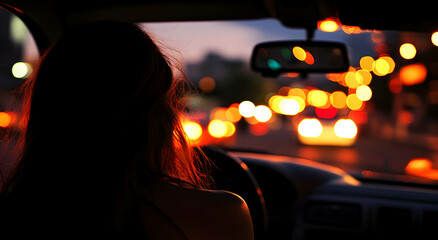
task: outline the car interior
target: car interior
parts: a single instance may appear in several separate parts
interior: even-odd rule
[[[216,188],[231,191],[241,196],[248,204],[253,222],[255,239],[369,239],[378,238],[423,239],[432,237],[438,221],[438,176],[433,168],[438,161],[428,160],[429,175],[414,174],[417,167],[412,161],[407,163],[393,159],[379,163],[383,170],[367,167],[366,158],[373,158],[372,154],[360,158],[364,163],[351,171],[355,163],[340,164],[314,160],[313,149],[323,149],[321,154],[339,152],[334,158],[346,159],[359,148],[363,136],[354,134],[356,142],[350,141],[343,146],[312,146],[319,144],[306,140],[306,135],[301,133],[301,143],[288,144],[286,137],[284,151],[293,152],[295,147],[301,149],[300,154],[284,154],[270,148],[269,142],[274,140],[259,137],[240,145],[224,144],[217,140],[200,144],[206,155],[217,166],[212,173]],[[292,35],[277,39],[272,35],[269,41],[253,39],[257,43],[249,47],[252,51],[245,57],[247,67],[260,78],[275,79],[270,81],[284,82],[284,76],[302,79],[312,78],[313,74],[324,76],[334,73],[340,74],[351,71],[351,66],[359,65],[359,56],[353,56],[352,48],[365,46],[341,43],[333,38],[322,39],[321,22],[329,18],[344,26],[353,26],[370,35],[378,31],[413,32],[429,36],[438,30],[438,18],[431,1],[399,2],[385,2],[373,0],[357,3],[334,0],[241,0],[183,1],[163,0],[157,1],[127,0],[122,1],[44,0],[39,1],[23,0],[0,0],[1,9],[22,21],[32,36],[36,46],[35,54],[41,54],[54,42],[67,26],[101,20],[125,21],[144,24],[152,29],[162,23],[230,22],[276,20],[284,29],[300,29],[302,39],[295,39]],[[427,59],[428,74],[424,86],[432,86],[438,73],[432,69],[437,63],[438,50],[434,50]],[[434,134],[428,146],[417,150],[438,158],[438,134]],[[431,129],[437,126],[437,100],[432,100],[427,119]],[[316,119],[312,114],[298,109],[296,114],[286,113],[281,116],[289,121],[298,121],[297,113]],[[379,97],[378,87],[386,88],[385,84],[372,85],[376,105],[388,106]],[[1,68],[10,74],[10,63],[5,62],[9,53],[5,50],[6,56],[2,56]],[[382,144],[380,150],[364,149],[369,152],[382,151],[388,159],[390,154]],[[402,174],[391,174],[392,166],[394,160]],[[363,125],[358,131],[365,136],[365,129],[374,129]],[[316,63],[306,61],[310,51]],[[0,28],[9,24],[9,18],[0,18],[8,23],[0,23]],[[4,100],[0,97],[0,112],[4,111]],[[9,90],[20,83],[15,82],[12,86],[0,87]],[[242,125],[248,126],[239,122],[236,126],[236,135]],[[401,65],[397,61],[395,71],[401,71]],[[361,69],[352,70],[357,73],[365,68],[360,60]],[[432,97],[438,99],[436,86]],[[304,80],[297,80],[297,85],[303,85]],[[3,124],[0,116],[0,128],[7,128]],[[300,60],[299,52],[304,52],[304,57]],[[376,58],[387,56],[375,53]],[[289,55],[285,56],[283,49],[287,49]],[[357,36],[351,33],[347,39]],[[410,84],[402,89],[410,90]],[[7,96],[3,89],[1,96]],[[269,113],[277,111],[272,107]],[[279,89],[283,85],[276,83]],[[297,58],[292,62],[291,56]]]

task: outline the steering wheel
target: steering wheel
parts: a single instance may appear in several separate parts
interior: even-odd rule
[[[236,157],[235,157],[216,147],[209,146],[201,148],[213,164],[211,175],[214,181],[215,189],[226,190],[237,194],[243,198],[247,204],[251,215],[254,231],[254,236],[256,240],[264,239],[267,227],[267,214],[262,193],[253,175],[250,171],[246,164]]]

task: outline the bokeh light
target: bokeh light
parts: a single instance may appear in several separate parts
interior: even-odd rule
[[[341,119],[337,121],[334,126],[334,131],[336,135],[337,136],[341,138],[346,138],[351,139],[356,137],[358,130],[356,124],[350,119]]]
[[[294,96],[299,97],[305,101],[307,97],[306,98],[308,91],[309,90],[298,88],[292,88],[288,93],[289,96]]]
[[[252,117],[254,116],[255,110],[255,104],[250,101],[244,101],[240,103],[238,108],[239,112],[242,116],[247,118]]]
[[[295,58],[299,60],[300,61],[304,61],[306,58],[306,51],[302,48],[298,46],[294,46],[296,47],[293,47],[292,52]]]
[[[327,105],[329,98],[328,100],[328,95],[325,91],[319,90],[310,90],[307,96],[307,100],[309,104],[315,107],[323,107]]]
[[[412,159],[407,165],[405,169],[408,173],[412,171],[427,170],[432,168],[432,162],[428,159],[419,158],[417,159]]]
[[[201,90],[206,93],[213,91],[216,85],[216,84],[215,80],[211,77],[210,77],[206,76],[208,77],[204,77],[199,81],[198,85]]]
[[[416,64],[412,64],[404,66],[400,69],[400,80],[402,84],[409,86],[419,84],[425,81],[425,80],[427,76],[427,68],[421,63],[414,63]]]
[[[438,46],[438,31],[436,32],[434,32],[431,36],[431,42],[436,46]]]
[[[277,113],[281,113],[280,104],[280,103],[284,98],[283,96],[275,95],[271,97],[270,98],[268,102],[269,106],[273,111]]]
[[[355,70],[354,70],[346,73],[345,78],[345,83],[348,87],[352,89],[356,89],[359,85],[359,81],[362,81],[362,77],[359,73],[359,75],[357,75]],[[361,80],[358,80],[359,79]]]
[[[225,116],[227,120],[233,123],[239,122],[242,116],[239,111],[238,106],[240,105],[236,104],[232,104],[225,112]]]
[[[371,88],[365,85],[360,85],[356,90],[356,94],[359,99],[363,101],[367,101],[371,99],[372,95],[372,91]]]
[[[435,180],[438,180],[438,170],[432,168],[432,161],[426,158],[417,158],[410,160],[410,161],[405,168],[406,173],[409,174],[427,178]]]
[[[194,141],[198,140],[201,136],[203,131],[202,132],[202,128],[198,123],[189,121],[187,122],[183,122],[183,128],[187,136],[190,140]]]
[[[323,130],[322,124],[321,123],[318,119],[314,118],[306,118],[301,121],[298,126],[298,132],[301,136],[306,137],[316,137],[320,136]]]
[[[225,125],[226,123],[227,129],[227,130],[224,136],[225,137],[229,137],[233,136],[236,131],[236,128],[234,124],[228,121],[224,121]]]
[[[381,58],[380,58],[376,60],[374,65],[373,66],[373,72],[378,76],[383,76],[387,75],[390,71],[391,67],[389,63],[385,60]]]
[[[16,62],[12,67],[12,74],[15,78],[19,78],[21,79],[26,78],[31,74],[32,70],[32,68],[30,64],[23,62]]]
[[[347,97],[345,93],[340,91],[334,91],[330,96],[330,101],[332,106],[338,109],[340,109],[345,108],[347,103],[346,104],[346,99]]]
[[[318,29],[325,32],[334,32],[338,30],[339,26],[339,24],[335,20],[331,18],[328,18],[322,21],[318,21]]]
[[[358,98],[356,94],[349,94],[346,100],[348,108],[350,108],[352,110],[358,110],[362,108],[363,106],[363,101]]]
[[[310,52],[306,51],[306,57],[304,61],[308,64],[311,65],[313,65],[315,61],[313,56]]]
[[[280,113],[286,115],[295,115],[299,113],[300,111],[300,103],[298,102],[296,98],[283,98],[279,103],[279,105]]]
[[[359,84],[364,85],[369,85],[371,82],[372,78],[372,74],[368,71],[361,69],[356,72],[356,79]]]
[[[270,109],[267,106],[263,105],[257,105],[259,106],[255,107],[254,117],[260,122],[267,122],[271,119],[272,115],[272,113]]]
[[[365,70],[368,71],[372,71],[373,69],[374,59],[370,56],[365,56],[360,59],[360,67]]]
[[[399,51],[401,56],[405,59],[411,59],[415,57],[417,51],[414,45],[410,43],[405,43],[401,45]]]
[[[226,113],[227,108],[222,107],[218,107],[218,108],[213,109],[210,114],[210,119],[214,119],[225,120],[223,121],[227,120]]]
[[[383,56],[378,59],[381,59],[387,62],[389,66],[389,69],[388,74],[393,72],[395,68],[395,61],[389,56]]]
[[[318,117],[326,119],[330,119],[334,118],[337,114],[337,109],[333,107],[328,107],[330,108],[315,108],[315,112]]]
[[[4,112],[0,112],[0,127],[4,128],[9,127],[12,121],[12,116],[8,113]]]
[[[208,131],[210,135],[216,138],[220,138],[225,137],[226,133],[227,135],[228,127],[224,120],[223,122],[222,120],[214,119],[216,120],[211,121],[209,125],[208,126]]]

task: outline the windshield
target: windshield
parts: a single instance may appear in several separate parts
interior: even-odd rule
[[[438,179],[438,75],[436,57],[438,53],[438,34],[389,31],[365,30],[328,21],[320,24],[314,35],[314,40],[343,42],[347,47],[351,66],[348,72],[335,74],[308,74],[288,73],[275,78],[267,78],[250,70],[249,63],[253,47],[261,42],[285,40],[306,40],[306,30],[286,28],[276,20],[265,20],[164,23],[140,23],[162,49],[175,69],[175,76],[189,79],[194,89],[186,96],[189,108],[182,118],[184,129],[193,145],[215,144],[230,150],[262,152],[294,156],[332,165],[365,177],[397,176],[405,180],[435,183]],[[15,98],[9,93],[31,74],[33,67],[38,60],[37,48],[29,32],[18,18],[1,9],[0,16],[5,24],[1,26],[3,54],[1,63],[0,94],[0,138],[6,132],[23,131],[16,113],[8,111],[7,105]],[[312,65],[312,55],[295,48],[288,56],[293,57]],[[3,169],[8,169],[8,151],[1,154]]]
[[[414,176],[424,177],[428,183],[438,180],[438,81],[436,63],[438,34],[427,33],[363,30],[357,27],[343,26],[334,22],[323,22],[315,33],[314,40],[334,41],[346,44],[351,66],[348,72],[339,74],[306,74],[288,73],[276,78],[265,78],[249,69],[249,61],[253,47],[260,42],[280,40],[306,40],[305,30],[285,28],[277,20],[254,20],[246,21],[167,23],[141,24],[161,44],[163,49],[179,67],[178,76],[183,76],[192,82],[199,93],[192,93],[188,98],[190,109],[183,118],[185,130],[194,145],[216,144],[229,149],[274,153],[300,157],[336,166],[348,171],[359,173],[364,177],[374,176],[378,173],[394,176],[413,176],[408,181],[415,180]],[[302,57],[302,61],[312,61],[306,57]]]

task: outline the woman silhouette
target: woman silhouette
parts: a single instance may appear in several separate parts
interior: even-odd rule
[[[248,208],[241,198],[229,192],[207,190],[209,181],[204,162],[188,144],[178,116],[183,109],[181,85],[174,79],[169,62],[147,34],[134,24],[114,22],[98,22],[72,27],[66,30],[59,39],[43,56],[37,71],[22,87],[24,94],[22,119],[27,120],[19,163],[6,182],[1,193],[1,234],[42,236],[46,238],[89,237],[168,239],[252,239],[252,226]]]

